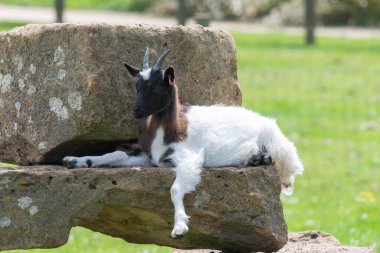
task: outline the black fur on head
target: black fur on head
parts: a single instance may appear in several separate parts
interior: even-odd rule
[[[170,51],[170,49],[166,50],[159,58],[153,68],[149,68],[149,49],[146,50],[141,70],[130,65],[124,62],[124,65],[130,74],[136,81],[136,90],[137,92],[136,99],[133,106],[133,113],[135,118],[143,118],[166,110],[173,101],[173,88],[175,79],[173,67],[169,67],[164,71],[160,68],[163,62]]]

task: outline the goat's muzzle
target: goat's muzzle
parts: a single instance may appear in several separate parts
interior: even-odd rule
[[[145,117],[145,114],[143,110],[140,109],[142,108],[134,106],[133,109],[133,116],[138,119],[142,119],[141,118]]]

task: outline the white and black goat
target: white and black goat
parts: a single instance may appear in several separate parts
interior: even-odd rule
[[[241,107],[216,105],[212,106],[181,106],[178,96],[178,90],[175,80],[174,67],[169,67],[165,70],[161,70],[161,65],[168,54],[168,50],[160,56],[154,67],[150,68],[148,64],[149,52],[147,48],[141,70],[124,63],[128,71],[136,81],[137,96],[133,108],[133,113],[136,118],[146,118],[145,127],[139,139],[137,146],[128,151],[119,150],[102,156],[66,157],[62,161],[68,168],[83,167],[97,167],[106,165],[115,167],[134,166],[157,166],[161,167],[173,165],[176,177],[171,189],[171,198],[175,208],[174,227],[171,234],[173,238],[187,233],[189,217],[186,215],[183,202],[184,195],[194,190],[201,179],[201,168],[206,167],[213,167],[230,166],[243,167],[274,163],[280,175],[283,191],[291,190],[296,175],[302,173],[303,166],[296,152],[296,147],[283,134],[277,125],[274,119],[265,117]]]

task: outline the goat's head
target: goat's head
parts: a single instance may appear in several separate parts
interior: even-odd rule
[[[136,118],[142,118],[166,110],[173,100],[173,88],[175,83],[174,68],[169,66],[165,71],[161,70],[161,65],[170,51],[170,48],[162,54],[152,68],[149,67],[149,47],[145,54],[143,64],[141,70],[126,63],[123,64],[136,82],[137,95],[133,107],[133,113]]]

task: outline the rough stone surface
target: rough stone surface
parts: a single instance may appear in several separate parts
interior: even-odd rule
[[[123,66],[124,61],[139,67],[146,49],[150,48],[151,64],[155,63],[159,55],[168,48],[172,50],[163,67],[174,65],[182,102],[194,104],[241,104],[241,93],[237,82],[236,47],[231,35],[224,31],[198,26],[181,26],[165,27],[145,25],[132,25],[126,26],[99,24],[85,25],[63,24],[50,24],[48,25],[30,25],[0,34],[0,161],[22,164],[47,163],[59,163],[64,155],[75,155],[98,154],[108,151],[120,142],[137,137],[139,124],[132,116],[131,109],[135,93],[134,83]]]
[[[186,211],[191,217],[188,234],[179,239],[172,239],[170,235],[173,223],[173,209],[170,197],[170,188],[175,176],[171,169],[159,168],[76,169],[70,170],[57,166],[45,166],[43,167],[22,167],[14,170],[0,169],[0,250],[9,249],[44,248],[57,247],[66,243],[71,226],[81,226],[135,243],[151,243],[185,249],[210,248],[232,252],[244,252],[259,251],[272,252],[281,248],[287,241],[287,227],[284,220],[280,198],[280,180],[273,166],[249,168],[228,168],[206,169],[202,172],[202,182],[194,193],[187,195],[185,199]]]
[[[336,238],[331,235],[324,232],[318,231],[307,231],[303,232],[293,232],[288,235],[289,239],[288,243],[284,247],[277,252],[279,253],[374,253],[373,249],[363,247],[345,246],[341,246],[339,242]],[[172,253],[220,253],[220,250],[183,250],[175,249]]]
[[[363,247],[347,246],[341,246],[339,241],[331,235],[327,233],[319,231],[305,231],[307,232],[289,233],[289,242],[277,253],[341,253],[374,253],[373,249]]]

